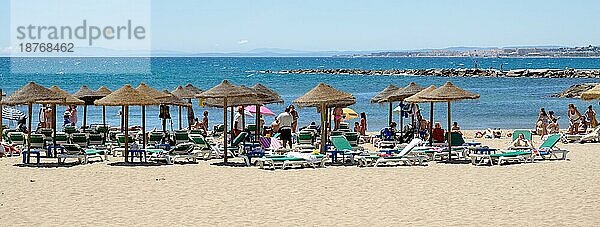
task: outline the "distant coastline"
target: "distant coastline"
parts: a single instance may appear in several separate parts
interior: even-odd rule
[[[600,70],[594,70],[590,69],[586,70],[578,69],[521,69],[511,70],[481,69],[467,69],[447,68],[445,69],[378,69],[374,70],[370,69],[297,69],[273,71],[267,70],[258,71],[259,73],[268,74],[320,74],[343,75],[405,75],[428,76],[453,77],[517,77],[540,78],[600,78]]]

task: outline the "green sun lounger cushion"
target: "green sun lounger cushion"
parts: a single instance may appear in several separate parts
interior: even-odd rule
[[[103,150],[89,149],[85,149],[86,156],[87,155],[103,155],[104,153],[104,151]]]

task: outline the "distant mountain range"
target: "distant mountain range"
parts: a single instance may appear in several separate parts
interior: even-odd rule
[[[90,48],[76,48],[75,55],[80,56],[148,56],[148,55],[160,57],[321,57],[344,56],[363,56],[377,53],[424,52],[440,51],[455,52],[486,51],[508,49],[549,49],[564,48],[564,46],[558,46],[547,45],[543,46],[520,46],[498,47],[469,47],[463,46],[434,49],[394,50],[340,51],[333,50],[327,51],[304,51],[291,49],[277,48],[260,48],[247,51],[232,52],[202,53],[194,53],[181,51],[161,50],[143,51],[121,50],[116,50],[96,47]],[[10,56],[9,48],[0,49],[0,56]],[[47,56],[56,56],[56,54],[51,54]]]

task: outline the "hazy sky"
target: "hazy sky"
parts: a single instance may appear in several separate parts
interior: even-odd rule
[[[258,48],[283,48],[301,50],[392,50],[447,47],[452,46],[501,46],[524,45],[555,45],[578,46],[600,44],[600,1],[582,0],[506,0],[502,1],[466,0],[260,0],[152,0],[152,49],[177,50],[191,52],[228,52],[243,51]],[[0,47],[9,46],[9,0],[0,0]],[[99,12],[109,16],[108,12]]]

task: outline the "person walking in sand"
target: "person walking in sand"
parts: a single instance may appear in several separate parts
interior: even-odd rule
[[[279,124],[279,128],[280,138],[283,142],[283,146],[285,149],[288,143],[291,149],[292,147],[292,130],[293,116],[289,113],[290,111],[290,107],[286,108],[284,112],[278,115],[276,119]]]
[[[578,134],[579,132],[579,128],[581,121],[582,116],[574,104],[569,104],[568,107],[567,117],[568,117],[570,124],[569,131],[568,129],[568,134]]]
[[[234,124],[233,131],[234,133],[233,138],[237,137],[243,130],[244,128],[242,120],[242,114],[244,114],[244,110],[240,105],[237,109],[237,111],[234,116]]]

